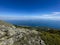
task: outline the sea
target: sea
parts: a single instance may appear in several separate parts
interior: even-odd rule
[[[5,20],[6,22],[11,23],[15,25],[22,26],[41,26],[39,27],[43,26],[41,27],[47,27],[60,29],[60,20]]]

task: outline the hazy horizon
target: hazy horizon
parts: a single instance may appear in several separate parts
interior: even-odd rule
[[[60,0],[0,0],[0,20],[20,20],[33,19],[41,19],[48,20],[46,19],[51,20],[60,20]]]

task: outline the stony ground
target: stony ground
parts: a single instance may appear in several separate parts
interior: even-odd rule
[[[40,38],[39,32],[35,31],[37,30],[32,30],[21,28],[17,28],[14,26],[8,27],[10,26],[6,26],[2,24],[1,26],[0,24],[0,45],[45,45],[44,41]]]

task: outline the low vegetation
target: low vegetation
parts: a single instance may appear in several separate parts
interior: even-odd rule
[[[46,45],[60,45],[60,35],[58,33],[52,32],[53,33],[49,32],[42,31],[40,35],[43,40],[45,41]]]

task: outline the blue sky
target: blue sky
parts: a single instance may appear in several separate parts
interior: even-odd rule
[[[16,20],[25,19],[44,19],[55,20],[59,20],[60,18],[60,0],[0,0],[0,19],[4,19],[8,20],[6,19],[12,20],[12,19]]]

